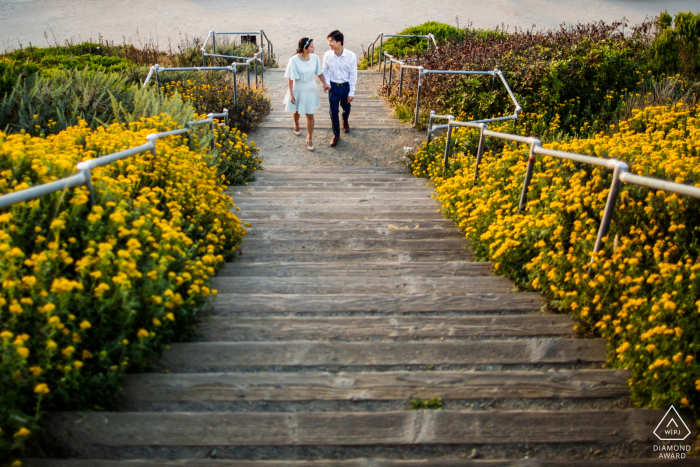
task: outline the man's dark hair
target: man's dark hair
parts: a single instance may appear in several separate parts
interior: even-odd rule
[[[335,30],[328,34],[327,38],[331,38],[336,41],[341,43],[341,45],[344,45],[344,38],[343,34],[339,31]]]

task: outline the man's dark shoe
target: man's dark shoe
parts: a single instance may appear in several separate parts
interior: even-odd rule
[[[334,135],[330,142],[330,147],[335,147],[340,139],[338,135]]]
[[[349,124],[347,120],[343,120],[343,129],[344,133],[349,133],[349,128],[350,130]]]

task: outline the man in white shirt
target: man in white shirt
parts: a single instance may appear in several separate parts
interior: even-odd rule
[[[330,143],[330,147],[335,147],[340,139],[339,104],[342,108],[343,130],[347,134],[349,130],[348,119],[355,93],[357,78],[357,55],[343,46],[344,36],[340,31],[336,30],[327,35],[330,50],[324,54],[322,70],[326,83],[330,83],[323,89],[329,93],[330,113],[334,135]]]

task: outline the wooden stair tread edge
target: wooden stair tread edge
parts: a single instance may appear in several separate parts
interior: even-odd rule
[[[467,315],[447,318],[428,316],[401,316],[325,317],[292,316],[254,317],[238,316],[233,320],[227,316],[214,316],[206,316],[198,327],[198,334],[206,341],[286,340],[335,339],[359,339],[372,337],[413,339],[424,338],[480,338],[535,337],[571,336],[573,332],[573,319],[567,315],[513,315],[479,316]]]
[[[189,368],[204,368],[210,370],[228,368],[293,366],[311,367],[329,365],[369,366],[422,365],[512,365],[601,363],[605,361],[605,341],[600,339],[528,338],[511,340],[433,341],[372,341],[368,342],[280,341],[204,342],[173,344],[164,353],[158,365],[171,371],[187,372]]]
[[[529,458],[525,459],[474,459],[452,458],[410,459],[384,459],[368,458],[343,460],[331,459],[309,460],[242,460],[208,459],[171,460],[161,459],[140,459],[120,460],[98,459],[45,459],[31,458],[22,460],[24,467],[595,467],[599,466],[632,467],[673,467],[700,466],[700,459],[672,460],[646,459],[633,458],[629,459],[610,459],[600,458],[569,460],[558,460]]]
[[[336,274],[341,273],[349,274],[368,273],[382,277],[401,276],[440,277],[445,276],[475,276],[490,275],[493,267],[492,263],[484,262],[447,261],[443,262],[417,262],[409,263],[387,262],[368,262],[363,264],[351,263],[345,263],[317,262],[313,263],[271,262],[248,263],[242,268],[239,263],[233,262],[225,263],[218,273],[217,277],[235,277],[253,275],[266,275],[270,277],[281,277],[298,275],[307,276]]]
[[[661,409],[624,409],[599,411],[499,411],[493,412],[417,411],[353,413],[321,412],[248,413],[226,412],[221,413],[145,412],[95,413],[54,413],[49,418],[50,431],[75,452],[93,445],[114,446],[255,446],[352,445],[361,446],[394,445],[543,443],[590,443],[613,444],[650,441],[653,429],[665,413]]]
[[[370,296],[359,294],[220,294],[216,296],[213,306],[215,311],[242,312],[254,309],[260,312],[308,312],[312,311],[323,312],[351,311],[366,312],[444,312],[477,311],[490,312],[519,311],[532,312],[540,309],[544,303],[538,293],[505,293],[501,294],[413,294],[409,295],[395,294],[374,294]]]
[[[426,399],[437,397],[464,400],[486,398],[506,399],[577,398],[608,398],[625,396],[628,392],[629,370],[565,370],[553,372],[532,371],[470,372],[446,371],[428,371],[361,373],[296,372],[291,373],[185,373],[128,375],[125,387],[126,398],[132,402],[204,401],[215,402],[252,401],[293,401],[336,400],[355,401],[406,400],[416,397]]]

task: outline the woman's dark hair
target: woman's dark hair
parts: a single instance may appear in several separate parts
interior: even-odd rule
[[[337,42],[340,42],[342,46],[343,44],[344,46],[344,35],[340,32],[341,31],[335,30],[328,34],[327,38],[331,38]]]
[[[297,50],[296,51],[297,54],[303,53],[306,48],[308,48],[311,43],[312,43],[313,39],[305,37],[302,37],[299,41]]]

